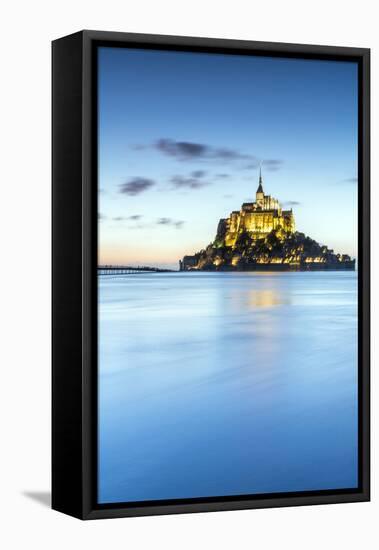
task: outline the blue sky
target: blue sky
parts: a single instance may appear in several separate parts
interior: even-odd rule
[[[240,208],[242,201],[254,200],[261,163],[265,193],[276,197],[288,208],[293,207],[297,229],[339,252],[357,256],[357,144],[358,140],[357,67],[356,63],[190,53],[101,47],[99,53],[99,263],[154,265],[176,267],[181,257],[203,248],[214,239],[219,219]]]

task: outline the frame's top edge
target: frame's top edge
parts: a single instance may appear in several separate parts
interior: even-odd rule
[[[129,43],[137,43],[149,45],[161,46],[195,47],[214,48],[218,48],[227,50],[240,49],[262,50],[268,53],[278,51],[285,54],[330,55],[330,56],[337,55],[349,57],[370,57],[370,48],[313,44],[288,43],[284,42],[272,42],[227,38],[217,38],[186,36],[154,34],[148,34],[128,32],[111,31],[89,30],[80,30],[85,40],[94,41],[111,41]]]
[[[79,38],[80,36],[84,36],[87,31],[83,30],[79,31],[62,36],[51,41],[52,44],[57,43],[55,42],[61,41],[66,39]]]

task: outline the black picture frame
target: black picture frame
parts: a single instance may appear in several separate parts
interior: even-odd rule
[[[323,46],[109,32],[85,30],[52,42],[52,93],[53,97],[52,150],[53,209],[52,371],[52,509],[83,519],[89,519],[289,506],[368,501],[370,497],[370,49]],[[251,496],[146,502],[126,504],[98,505],[96,501],[97,467],[96,449],[97,433],[97,199],[97,152],[96,52],[99,45],[199,52],[311,59],[353,60],[358,62],[359,78],[358,227],[358,249],[359,257],[358,288],[359,417],[359,488],[355,490],[332,490]]]

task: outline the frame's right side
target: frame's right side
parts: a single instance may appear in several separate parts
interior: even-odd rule
[[[360,407],[360,434],[359,451],[361,459],[361,476],[362,495],[365,501],[370,499],[370,49],[362,52],[359,69],[360,73],[359,105],[360,113],[359,119],[360,123],[359,134],[359,197],[359,253],[358,266],[359,296],[359,318],[360,324],[359,329],[360,393],[359,397]]]

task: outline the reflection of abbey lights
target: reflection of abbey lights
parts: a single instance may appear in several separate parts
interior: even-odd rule
[[[289,302],[288,298],[283,297],[281,294],[273,290],[267,290],[269,289],[260,291],[256,290],[250,291],[248,295],[248,303],[250,307],[257,308],[265,308],[272,307],[280,305],[288,304]]]
[[[239,235],[242,231],[246,231],[253,240],[260,239],[268,234],[273,230],[281,229],[292,234],[295,230],[295,222],[292,210],[283,210],[278,200],[269,195],[265,195],[262,186],[262,176],[260,172],[259,181],[259,185],[256,194],[256,201],[244,203],[239,211],[233,211],[228,218],[219,220],[218,234],[225,234],[225,246],[234,246]]]

